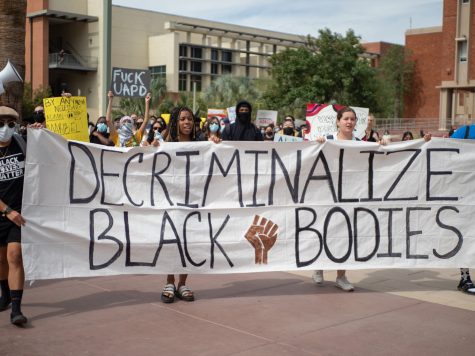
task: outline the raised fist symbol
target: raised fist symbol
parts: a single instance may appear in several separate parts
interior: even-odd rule
[[[252,225],[248,229],[245,235],[245,237],[255,249],[255,264],[267,264],[267,259],[268,251],[272,248],[276,241],[277,235],[278,225],[267,219],[258,215],[255,215]]]

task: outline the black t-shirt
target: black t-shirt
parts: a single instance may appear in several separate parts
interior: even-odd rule
[[[25,157],[16,141],[13,138],[9,146],[0,148],[0,199],[6,204],[13,209],[20,212],[21,210],[22,198],[24,179]],[[1,217],[0,222],[6,218]]]

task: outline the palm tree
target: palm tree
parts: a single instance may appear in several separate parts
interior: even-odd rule
[[[244,99],[254,103],[260,98],[261,94],[252,80],[246,77],[235,77],[228,75],[220,77],[213,81],[203,94],[204,100],[208,103],[208,107],[225,108],[235,106],[238,101]]]
[[[15,67],[22,78],[24,78],[25,70],[25,30],[26,8],[26,0],[2,0],[0,3],[0,70],[6,65],[8,58]],[[5,104],[14,105],[19,113],[21,110],[21,104],[23,88],[22,83],[11,83],[15,85],[9,85],[7,89],[9,95],[3,95],[0,100]]]

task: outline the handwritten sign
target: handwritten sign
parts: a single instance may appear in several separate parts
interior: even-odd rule
[[[85,97],[55,97],[43,99],[43,103],[46,121],[46,127],[50,130],[60,135],[69,140],[76,140],[85,142],[89,142],[89,137],[87,115],[87,105]]]
[[[265,127],[271,124],[272,124],[276,125],[277,121],[278,111],[268,110],[258,110],[257,112],[255,124],[258,127]]]
[[[336,122],[337,120],[337,111],[343,107],[342,105],[318,104],[307,104],[306,120],[307,128],[307,133],[304,138],[307,140],[314,141],[318,136],[322,136],[330,134],[334,134],[337,130]],[[367,108],[351,107],[356,113],[357,120],[354,132],[354,136],[361,139],[365,134],[365,130],[367,126],[367,119],[369,111]]]
[[[467,179],[475,174],[474,156],[475,142],[471,140],[432,139],[429,143],[421,139],[382,147],[376,143],[329,140],[322,144],[299,142],[288,144],[273,142],[202,142],[166,143],[157,148],[117,148],[67,141],[48,130],[29,130],[22,214],[28,223],[22,228],[22,246],[25,271],[28,279],[60,278],[122,274],[226,273],[299,270],[308,269],[413,268],[438,268],[475,267],[475,233],[472,222],[475,211],[475,190],[467,188]]]
[[[114,67],[112,71],[112,90],[114,95],[122,97],[145,97],[150,87],[151,75],[149,70],[132,69],[120,68]]]
[[[274,136],[274,142],[302,142],[303,140],[302,138],[288,135],[284,135],[276,133]]]

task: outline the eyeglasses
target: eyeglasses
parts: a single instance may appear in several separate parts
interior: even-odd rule
[[[0,128],[4,127],[5,123],[9,128],[13,128],[17,125],[16,124],[15,122],[9,122],[7,123],[3,122],[4,121],[0,122]]]

